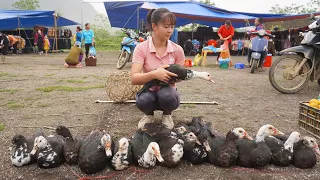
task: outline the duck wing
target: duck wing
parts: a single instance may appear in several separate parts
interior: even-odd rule
[[[210,153],[209,151],[208,154],[208,159],[210,163],[220,166],[224,167],[228,167],[233,165],[236,163],[238,156],[239,152],[234,142],[230,140],[228,140],[224,137],[215,137],[217,138],[212,138],[209,142],[211,149]]]
[[[256,148],[257,146],[257,145],[253,140],[243,139],[237,139],[235,142],[236,145],[238,149],[239,153],[238,159],[237,160],[237,164],[242,167],[252,167],[251,160],[251,154],[252,150]]]
[[[142,130],[138,130],[132,137],[130,141],[131,141],[132,149],[132,154],[133,160],[136,164],[137,163],[139,158],[144,154],[147,149],[148,145],[152,142],[150,137],[146,132],[145,134]]]
[[[296,167],[305,169],[307,168],[311,168],[315,166],[317,162],[317,158],[314,152],[311,148],[307,147],[304,145],[302,140],[301,140],[294,144],[293,151],[293,165]]]
[[[144,127],[143,132],[148,134],[153,140],[153,141],[157,142],[161,140],[163,138],[170,136],[171,132],[170,130],[160,124],[154,123],[146,123]]]
[[[101,147],[101,139],[103,135],[103,133],[99,131],[93,131],[92,133],[85,138],[80,147],[79,154],[79,162],[78,164],[80,168],[83,172],[87,174],[91,174],[96,173],[102,170],[106,165],[108,161],[108,159],[106,155],[106,153],[103,147]]]
[[[165,162],[159,163],[163,166],[172,168],[177,166],[183,156],[183,147],[184,143],[183,140],[169,137],[166,137],[159,141],[159,143],[161,155]]]
[[[258,143],[257,144],[257,148],[253,149],[251,153],[251,162],[254,168],[259,168],[264,167],[270,163],[271,162],[272,154],[270,150],[266,144],[265,142],[260,142]]]
[[[283,149],[284,145],[284,142],[275,137],[271,136],[267,136],[266,138],[265,136],[265,142],[266,144],[269,148],[271,152],[271,153],[275,153],[281,151],[279,150]]]

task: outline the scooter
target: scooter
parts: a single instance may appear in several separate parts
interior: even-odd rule
[[[132,60],[132,55],[134,50],[138,43],[139,37],[133,30],[126,29],[128,30],[121,29],[125,32],[124,33],[129,37],[124,37],[121,43],[121,52],[118,58],[117,67],[117,69],[121,69],[125,66],[127,62],[131,62]]]
[[[320,85],[320,28],[320,17],[318,20],[314,19],[314,22],[308,26],[309,30],[305,35],[304,33],[304,38],[301,42],[299,46],[292,47],[281,51],[282,56],[273,63],[270,69],[269,74],[269,79],[271,84],[274,88],[280,92],[288,94],[292,94],[298,92],[303,89],[308,84],[309,80],[313,82],[314,80],[318,80],[318,84]],[[281,64],[287,61],[292,61],[292,64]],[[279,79],[276,72],[280,72]],[[291,83],[296,83],[293,85],[286,85]]]
[[[251,66],[251,73],[255,73],[254,72],[258,67],[262,67],[263,62],[265,57],[267,53],[268,47],[268,39],[264,38],[267,36],[268,37],[273,37],[272,35],[267,33],[264,29],[262,29],[257,32],[251,32],[250,35],[257,35],[257,36],[252,38],[251,43],[249,49],[252,51],[249,65]]]

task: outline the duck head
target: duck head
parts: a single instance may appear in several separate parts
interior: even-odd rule
[[[62,137],[68,138],[66,137],[72,138],[72,135],[70,131],[67,127],[63,126],[58,126],[55,130],[55,132],[59,135],[64,136]]]
[[[124,152],[126,152],[128,150],[129,146],[129,140],[126,138],[121,138],[119,141],[119,151]]]
[[[252,140],[254,139],[250,136],[248,134],[244,129],[239,127],[240,128],[235,128],[230,131],[232,133],[228,133],[226,137],[229,139],[234,139],[232,140],[241,139],[247,139]],[[236,137],[231,137],[234,136]]]
[[[178,133],[176,134],[182,135],[180,134],[185,134],[187,131],[186,127],[182,126],[175,128],[175,131]]]
[[[294,143],[296,143],[300,140],[301,136],[299,132],[292,132],[286,141],[284,145],[285,149],[289,150],[292,154],[293,152],[293,147]]]
[[[310,136],[306,136],[302,138],[304,144],[308,147],[312,148],[315,153],[320,160],[320,151],[317,143],[315,138],[309,137]]]
[[[34,141],[34,145],[32,151],[30,153],[31,155],[35,155],[38,150],[40,149],[40,150],[45,148],[48,144],[48,142],[43,136],[39,136],[37,137],[36,137]]]
[[[104,134],[101,139],[101,146],[104,147],[105,151],[107,156],[110,157],[112,156],[111,146],[112,142],[111,137],[109,134]]]
[[[201,145],[201,142],[199,141],[197,137],[193,132],[190,132],[184,135],[184,136],[186,140],[186,142],[194,142],[198,144],[199,145]]]
[[[273,136],[280,135],[284,135],[284,133],[283,133],[276,128],[272,125],[268,124],[264,125],[263,125],[259,130],[256,137],[256,142],[260,142],[265,140],[263,139],[267,136]]]
[[[148,145],[147,152],[149,153],[156,157],[159,162],[163,162],[164,160],[161,155],[160,151],[160,147],[159,147],[158,143],[154,142],[152,142]]]
[[[12,140],[12,144],[16,145],[18,147],[19,146],[23,146],[27,143],[27,139],[22,135],[15,135]]]
[[[213,83],[215,83],[213,80],[211,75],[207,72],[201,72],[193,71],[194,77],[199,77],[197,78],[203,79],[209,81]]]

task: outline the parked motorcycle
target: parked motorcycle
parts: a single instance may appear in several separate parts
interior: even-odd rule
[[[309,31],[305,34],[303,39],[299,46],[289,48],[281,51],[282,56],[273,63],[270,69],[269,74],[269,79],[273,87],[280,92],[290,94],[298,92],[304,88],[308,84],[309,80],[313,81],[317,79],[319,84],[320,72],[320,18],[309,25]]]
[[[250,35],[256,35],[256,36],[252,38],[250,47],[249,47],[252,52],[251,55],[250,63],[249,64],[251,67],[251,73],[255,73],[254,72],[258,67],[262,67],[263,62],[265,57],[266,57],[268,48],[268,39],[264,38],[267,36],[268,37],[273,37],[272,35],[267,33],[264,29],[262,29],[257,32],[251,32]]]
[[[134,50],[138,43],[138,41],[143,41],[144,39],[139,38],[139,36],[132,30],[128,29],[126,30],[122,29],[123,32],[129,37],[124,37],[121,43],[121,52],[118,58],[117,67],[117,69],[121,69],[125,66],[127,62],[131,62],[132,60],[132,55]]]

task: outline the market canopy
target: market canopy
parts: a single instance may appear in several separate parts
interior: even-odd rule
[[[0,10],[0,30],[10,30],[20,28],[32,28],[36,26],[54,27],[54,11],[40,11],[18,10]],[[57,17],[57,26],[59,27],[61,26],[78,25],[78,23],[62,17]]]
[[[247,20],[252,24],[253,24],[255,18],[259,17],[263,17],[266,22],[287,20],[303,18],[310,16],[310,14],[298,15],[272,14],[263,14],[251,13],[235,12],[222,9],[216,7],[193,1],[173,1],[169,2],[165,1],[121,1],[115,0],[117,1],[112,1],[104,2],[105,8],[109,18],[112,27],[129,28],[139,28],[139,21],[143,20],[146,24],[146,18],[147,14],[150,9],[164,8],[168,9],[176,15],[177,19],[177,26],[180,26],[192,23],[196,23],[206,25],[212,27],[220,27],[227,19],[232,21],[233,26],[236,28],[244,27],[248,26]]]

